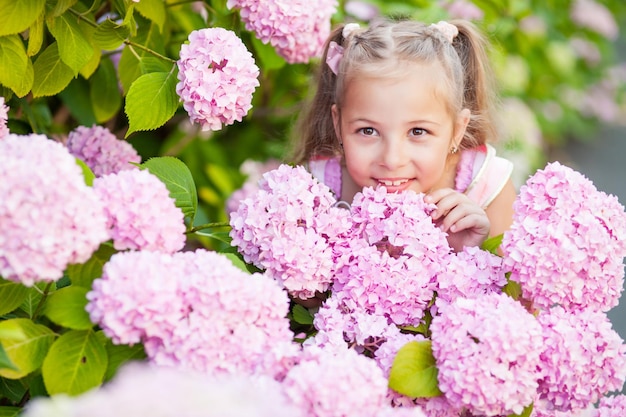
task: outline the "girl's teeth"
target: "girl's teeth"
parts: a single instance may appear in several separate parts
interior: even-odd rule
[[[406,182],[408,180],[398,180],[394,181],[388,180],[382,180],[380,181],[383,185],[388,186],[398,186]]]

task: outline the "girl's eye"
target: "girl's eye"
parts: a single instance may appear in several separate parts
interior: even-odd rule
[[[410,134],[413,136],[421,136],[427,133],[426,130],[425,130],[421,128],[413,128],[410,130]]]
[[[366,136],[372,136],[376,134],[376,130],[374,128],[368,127],[363,127],[365,128],[360,128],[359,131],[362,134]]]

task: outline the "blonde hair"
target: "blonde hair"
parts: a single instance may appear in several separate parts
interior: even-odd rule
[[[416,21],[402,21],[394,22],[385,20],[374,23],[368,28],[358,29],[345,38],[342,34],[343,25],[336,28],[326,42],[322,62],[317,74],[317,88],[311,101],[300,117],[294,133],[294,146],[291,157],[296,164],[302,164],[316,156],[327,157],[337,155],[340,151],[339,141],[335,132],[330,108],[335,103],[340,110],[345,87],[352,78],[361,75],[387,77],[400,76],[399,69],[408,67],[397,63],[438,63],[445,76],[448,109],[454,116],[466,107],[472,114],[459,148],[467,149],[495,140],[497,132],[493,111],[495,99],[493,78],[486,52],[486,39],[471,22],[462,20],[449,21],[460,31],[451,44],[440,30],[435,27]],[[336,76],[325,63],[331,41],[345,49]]]

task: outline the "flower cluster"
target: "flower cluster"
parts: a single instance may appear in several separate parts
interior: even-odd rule
[[[275,281],[261,274],[250,275],[236,268],[224,255],[204,250],[192,252],[179,252],[172,255],[146,251],[116,253],[104,266],[102,277],[94,281],[87,308],[93,322],[99,324],[107,335],[117,344],[143,343],[148,357],[156,364],[194,370],[217,375],[237,373],[269,375],[273,377],[285,373],[297,352],[287,318],[288,297]]]
[[[5,101],[4,97],[0,96],[0,138],[2,138],[9,134],[9,130],[7,126],[8,116],[8,112],[9,108],[5,105]]]
[[[597,409],[589,415],[592,417],[621,417],[626,415],[626,395],[620,395],[604,397],[599,401],[599,405]]]
[[[232,245],[237,247],[246,261],[266,270],[268,274],[280,282],[293,296],[301,298],[311,298],[318,292],[325,292],[330,285],[334,263],[331,239],[350,227],[348,221],[349,213],[345,210],[333,207],[335,200],[330,189],[315,179],[301,166],[293,168],[287,165],[282,166],[265,174],[259,184],[259,188],[256,194],[240,202],[238,209],[230,217]]]
[[[241,173],[245,175],[246,179],[242,187],[231,194],[226,202],[226,210],[228,214],[237,211],[240,201],[252,196],[258,191],[258,182],[262,179],[262,175],[267,172],[276,169],[280,166],[280,162],[275,160],[271,160],[264,162],[260,162],[251,160],[247,160],[241,165],[240,169]]]
[[[257,377],[253,378],[238,374],[213,376],[177,369],[135,363],[126,365],[118,372],[113,380],[100,390],[94,390],[77,397],[57,396],[50,398],[39,397],[30,402],[23,413],[23,417],[47,417],[60,415],[79,417],[108,417],[112,415],[119,417],[154,416],[168,417],[189,416],[218,417],[230,416],[267,417],[306,417],[286,397],[280,384],[269,378]]]
[[[66,144],[71,154],[85,162],[91,169],[97,178],[107,174],[116,173],[123,170],[137,169],[132,163],[141,163],[141,158],[137,152],[128,142],[117,139],[107,128],[95,125],[90,128],[83,126],[79,126],[69,134]]]
[[[533,301],[535,306],[546,308],[558,303],[568,309],[591,307],[603,311],[607,311],[618,304],[624,281],[623,259],[626,255],[626,219],[624,208],[618,201],[616,197],[597,190],[591,181],[572,169],[555,162],[533,175],[521,189],[514,206],[515,214],[513,226],[504,234],[501,247],[504,253],[503,263],[506,270],[511,272],[511,279],[521,284],[524,297]]]
[[[544,347],[541,353],[539,388],[540,398],[548,401],[554,409],[562,411],[578,411],[599,400],[605,393],[622,389],[626,375],[626,346],[620,336],[612,329],[610,321],[604,313],[588,309],[573,312],[558,306],[539,314],[538,318],[543,330]]]
[[[437,361],[439,387],[451,404],[458,408],[467,407],[473,413],[479,415],[521,414],[524,408],[534,400],[538,386],[536,370],[539,364],[539,355],[543,341],[541,328],[535,317],[524,309],[521,304],[503,293],[492,293],[472,298],[459,298],[441,310],[439,315],[434,317],[431,325],[433,353]]]
[[[183,106],[189,115],[192,122],[201,124],[203,130],[220,130],[223,125],[229,125],[242,120],[252,106],[252,96],[258,84],[259,69],[255,64],[254,59],[241,40],[234,32],[222,28],[216,27],[192,31],[189,36],[189,43],[181,45],[180,58],[177,62],[179,70],[176,91],[183,102]]]
[[[171,197],[165,184],[147,170],[127,170],[113,174],[109,174],[94,180],[93,188],[105,208],[107,223],[116,250],[132,249],[137,250],[141,249],[171,253],[182,249],[185,243],[185,234],[184,216]]]
[[[42,135],[20,136],[8,133],[0,142],[0,222],[2,230],[0,234],[0,276],[30,286],[39,281],[55,281],[61,278],[68,264],[85,263],[100,244],[110,238],[106,228],[106,219],[102,205],[93,190],[86,185],[81,168],[63,145]]]
[[[248,30],[254,32],[263,43],[270,43],[285,60],[290,63],[306,63],[313,57],[320,56],[325,41],[330,33],[331,21],[331,16],[336,12],[337,0],[324,0],[313,2],[306,0],[295,0],[287,1],[273,0],[261,2],[254,0],[227,0],[227,7],[239,9],[241,18]]]
[[[337,353],[347,348],[373,360],[387,377],[393,370],[394,357],[405,343],[430,339],[442,397],[430,399],[414,399],[389,391],[385,402],[434,417],[457,417],[465,413],[489,416],[520,414],[534,402],[537,406],[536,416],[580,412],[612,390],[619,390],[626,377],[626,346],[612,328],[604,312],[618,301],[623,281],[624,237],[626,233],[626,213],[614,197],[598,192],[588,180],[566,167],[553,163],[528,180],[515,203],[515,223],[502,242],[503,258],[473,246],[453,253],[443,232],[435,227],[429,214],[433,207],[424,202],[423,195],[412,193],[387,193],[384,187],[364,189],[356,195],[349,210],[337,209],[335,223],[328,220],[329,210],[336,208],[328,191],[300,167],[283,167],[265,174],[255,194],[245,199],[231,216],[233,242],[246,260],[265,270],[280,271],[288,266],[290,280],[323,281],[331,294],[313,314],[314,335],[304,341],[305,348]],[[319,253],[306,252],[303,265],[292,262],[295,256],[285,257],[286,248],[301,248],[300,238],[319,239],[320,222],[334,224],[333,232],[324,234]],[[507,293],[515,293],[515,282],[507,283],[507,275],[521,286],[523,297],[518,300]],[[311,277],[309,270],[311,264],[324,270],[323,276]],[[285,284],[292,296],[311,297],[313,292],[294,292]],[[553,282],[570,282],[572,286],[552,289]],[[323,401],[314,415],[325,415]],[[321,260],[333,260],[329,270]]]

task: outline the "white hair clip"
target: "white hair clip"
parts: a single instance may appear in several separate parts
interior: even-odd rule
[[[431,24],[430,27],[434,28],[440,31],[451,44],[459,32],[456,26],[445,21],[440,21],[435,24]]]
[[[345,40],[347,38],[357,30],[360,29],[360,25],[357,23],[349,23],[344,26],[344,27],[342,31],[342,35]]]

